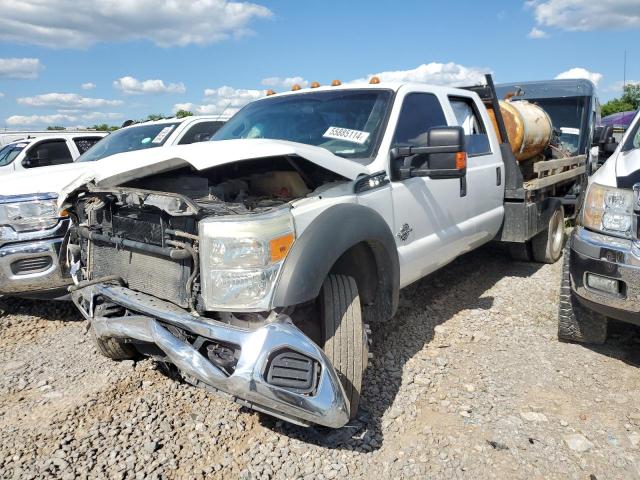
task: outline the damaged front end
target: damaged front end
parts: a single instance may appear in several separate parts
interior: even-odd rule
[[[73,301],[91,323],[97,339],[114,339],[134,346],[140,352],[176,366],[184,381],[223,392],[249,407],[301,425],[318,424],[338,428],[349,420],[349,404],[335,370],[324,353],[292,318],[292,309],[275,309],[271,303],[281,268],[296,235],[291,208],[295,201],[325,188],[331,183],[344,183],[345,179],[300,158],[281,157],[228,165],[197,172],[187,167],[138,179],[117,187],[86,186],[66,201],[74,223],[68,236],[65,263],[76,284],[70,288]]]

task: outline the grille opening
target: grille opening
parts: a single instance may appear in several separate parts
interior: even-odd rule
[[[268,363],[267,370],[267,382],[272,385],[276,386],[299,393],[306,394],[312,393],[316,389],[320,369],[318,363],[311,358],[289,349],[276,351],[271,357]]]
[[[43,256],[39,257],[36,257],[17,260],[11,264],[10,268],[14,275],[23,275],[41,272],[46,270],[52,266],[54,260],[49,256]]]

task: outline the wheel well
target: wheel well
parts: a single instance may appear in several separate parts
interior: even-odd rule
[[[391,261],[384,247],[380,242],[372,241],[364,241],[355,245],[341,255],[332,267],[330,273],[347,275],[353,277],[356,282],[365,317],[365,321],[370,322],[383,321],[393,316],[393,283],[390,275],[391,267]]]

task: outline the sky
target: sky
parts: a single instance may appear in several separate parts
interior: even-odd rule
[[[106,123],[119,126],[124,120],[145,118],[149,113],[170,115],[180,108],[203,114],[232,113],[249,101],[264,95],[267,89],[288,90],[294,82],[304,87],[314,80],[326,85],[336,78],[346,82],[378,75],[383,80],[416,81],[438,84],[467,85],[481,82],[484,73],[491,72],[496,83],[561,78],[589,78],[596,84],[602,102],[621,94],[624,71],[624,49],[627,57],[626,81],[640,81],[640,0],[460,0],[454,3],[428,0],[325,0],[318,2],[283,0],[228,1],[222,0],[106,0],[82,2],[75,0],[0,0],[0,129],[32,129],[55,125],[74,127]]]

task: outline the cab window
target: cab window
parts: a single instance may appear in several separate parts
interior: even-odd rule
[[[65,140],[52,140],[48,141],[44,141],[37,144],[30,149],[24,161],[25,168],[32,168],[53,165],[63,164],[72,162],[72,157]]]
[[[456,119],[456,124],[464,129],[465,137],[465,141],[467,153],[470,157],[490,154],[491,150],[489,140],[486,129],[472,99],[461,97],[450,97],[450,103]]]
[[[199,122],[189,128],[179,143],[181,145],[208,141],[220,128],[225,123],[221,121],[206,121],[204,122]]]
[[[439,100],[434,94],[426,93],[410,93],[405,97],[396,128],[393,141],[393,146],[426,146],[427,142],[427,133],[432,127],[443,126],[447,125],[446,117]]]
[[[85,152],[104,137],[80,137],[78,138],[74,138],[74,142],[77,148],[79,153],[82,154]]]

